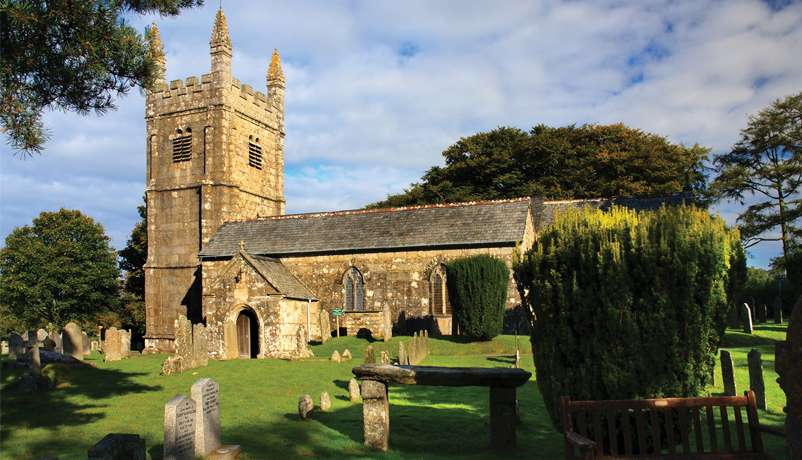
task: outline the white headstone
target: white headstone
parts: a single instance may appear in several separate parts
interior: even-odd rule
[[[221,439],[220,409],[219,396],[219,385],[217,381],[209,378],[201,378],[191,388],[191,394],[197,405],[195,428],[195,456],[204,456],[215,450],[222,444]]]
[[[195,460],[195,429],[196,403],[193,399],[183,395],[177,395],[165,405],[164,428],[164,443],[163,460]]]

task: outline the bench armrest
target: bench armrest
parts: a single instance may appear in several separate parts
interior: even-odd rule
[[[567,431],[569,432],[565,432],[565,437],[575,446],[579,448],[580,452],[590,451],[595,448],[596,444],[595,442],[591,440],[572,431]]]
[[[785,430],[765,426],[761,425],[757,425],[756,428],[758,431],[777,436],[784,438],[786,438],[786,434]]]

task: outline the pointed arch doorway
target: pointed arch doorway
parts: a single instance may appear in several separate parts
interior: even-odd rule
[[[243,309],[237,317],[236,324],[238,357],[241,359],[247,359],[256,358],[259,353],[259,328],[258,321],[255,314],[250,309]]]

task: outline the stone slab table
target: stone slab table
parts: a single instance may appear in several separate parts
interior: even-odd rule
[[[420,366],[400,366],[381,364],[361,364],[352,369],[353,374],[359,379],[363,380],[362,389],[365,443],[386,450],[389,443],[389,421],[388,382],[409,385],[446,386],[489,386],[490,410],[490,447],[494,450],[504,450],[516,447],[516,388],[525,384],[531,377],[531,373],[522,369],[508,368],[463,368]]]

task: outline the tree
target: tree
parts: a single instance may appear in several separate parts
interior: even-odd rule
[[[46,108],[72,111],[85,115],[93,111],[100,114],[114,108],[114,97],[122,96],[133,86],[148,87],[154,82],[158,73],[156,58],[149,50],[147,41],[120,17],[123,13],[133,12],[138,14],[153,13],[175,17],[181,9],[202,5],[202,0],[121,0],[117,1],[31,0],[0,0],[0,39],[2,43],[0,89],[0,122],[11,147],[28,155],[34,152],[40,153],[48,136],[40,117]]]
[[[502,329],[510,275],[508,267],[502,260],[488,254],[479,254],[474,256],[456,259],[447,264],[447,287],[455,319],[458,323],[461,331],[467,335],[476,339],[485,341],[490,340],[501,333]]]
[[[737,229],[728,229],[722,219],[713,217],[706,211],[689,205],[638,212],[614,206],[608,213],[593,208],[573,209],[556,215],[550,227],[539,234],[536,243],[514,267],[514,274],[523,303],[532,324],[531,340],[538,385],[554,426],[561,430],[561,396],[568,395],[575,400],[602,400],[697,396],[710,380],[719,343],[726,327],[726,315],[745,280],[746,266]]]
[[[782,241],[784,259],[789,256],[792,239],[802,237],[802,231],[794,224],[802,215],[802,200],[798,197],[802,183],[802,93],[777,100],[754,116],[749,116],[748,126],[741,131],[741,140],[737,142],[730,152],[715,156],[713,161],[717,176],[711,183],[711,190],[719,200],[724,198],[746,204],[747,196],[758,196],[758,202],[748,206],[738,219],[744,248],[748,248],[763,241]],[[779,228],[779,236],[770,234]]]
[[[488,133],[481,133],[462,139],[443,152],[446,167],[431,167],[424,175],[421,183],[414,183],[401,194],[389,196],[386,200],[369,205],[369,208],[511,198],[535,195],[558,199],[609,197],[627,195],[651,195],[693,190],[702,194],[706,192],[705,162],[709,150],[696,145],[690,148],[670,143],[665,138],[621,125],[587,125],[556,128],[539,125],[527,133],[517,128],[500,127]]]
[[[91,322],[100,311],[117,308],[119,287],[118,280],[120,274],[114,250],[109,245],[110,238],[105,235],[103,226],[76,210],[62,209],[57,212],[43,212],[33,220],[33,225],[14,229],[5,241],[5,247],[0,250],[0,301],[11,314],[31,327],[40,327],[48,322],[61,327],[70,321]]]
[[[147,226],[147,205],[140,205],[138,211],[141,219],[135,226],[125,248],[118,252],[120,269],[124,272],[123,295],[121,301],[121,307],[117,314],[124,328],[128,326],[136,329],[140,332],[144,332],[145,320],[145,308],[144,304],[145,284],[144,265],[147,261],[148,249]]]

